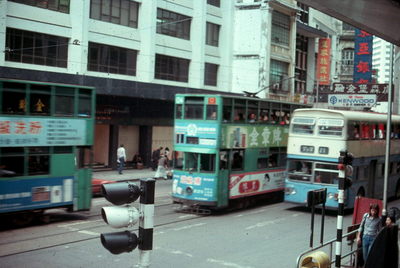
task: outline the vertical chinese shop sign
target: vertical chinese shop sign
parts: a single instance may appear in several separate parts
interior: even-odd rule
[[[371,83],[372,75],[372,44],[373,36],[363,30],[355,29],[355,40],[354,63],[354,69],[353,82],[355,83],[362,84]]]
[[[330,60],[331,40],[328,38],[320,38],[319,41],[319,45],[317,61],[317,78],[319,82],[319,85],[329,85],[330,83]]]

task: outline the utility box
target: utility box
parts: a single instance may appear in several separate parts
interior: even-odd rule
[[[301,263],[301,268],[330,268],[330,259],[328,255],[325,252],[321,251],[316,251],[309,255],[305,256]]]

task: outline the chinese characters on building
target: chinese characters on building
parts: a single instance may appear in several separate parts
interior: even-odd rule
[[[372,42],[373,36],[363,30],[355,29],[355,40],[354,63],[354,71],[353,82],[361,84],[371,83],[372,73]]]
[[[329,85],[330,83],[330,60],[331,40],[328,38],[323,38],[319,39],[319,47],[317,61],[317,80],[319,81],[319,85]]]

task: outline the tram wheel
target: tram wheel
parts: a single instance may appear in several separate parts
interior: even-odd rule
[[[11,220],[12,224],[16,226],[17,227],[22,227],[27,225],[33,222],[35,215],[36,214],[28,212],[26,213],[20,213],[13,215]]]

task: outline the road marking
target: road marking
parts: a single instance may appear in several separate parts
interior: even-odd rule
[[[234,217],[240,217],[250,215],[258,214],[266,211],[266,209],[257,209],[259,210],[252,211],[242,214],[237,215]]]
[[[61,225],[56,226],[62,228],[67,228],[73,226],[81,224],[93,223],[95,222],[102,221],[104,220],[102,220],[98,219],[100,220],[86,221],[79,221],[67,224]]]
[[[177,218],[182,219],[190,217],[196,217],[196,215],[182,215],[184,216],[180,216]]]
[[[198,224],[194,224],[181,227],[177,228],[175,228],[172,230],[178,231],[192,228],[201,226],[207,224],[205,223],[196,223]]]
[[[77,232],[79,233],[86,234],[94,236],[98,236],[101,234],[99,233],[94,232],[90,231],[82,230]]]
[[[257,223],[257,224],[246,227],[245,229],[248,230],[252,229],[266,226],[272,224],[276,224],[280,222],[285,221],[285,219],[284,218],[280,218],[278,219],[269,221],[261,222]]]
[[[239,268],[254,268],[251,266],[244,266],[234,263],[224,261],[222,260],[218,260],[209,258],[208,257],[207,262],[212,263],[216,263],[222,266],[232,267]]]

